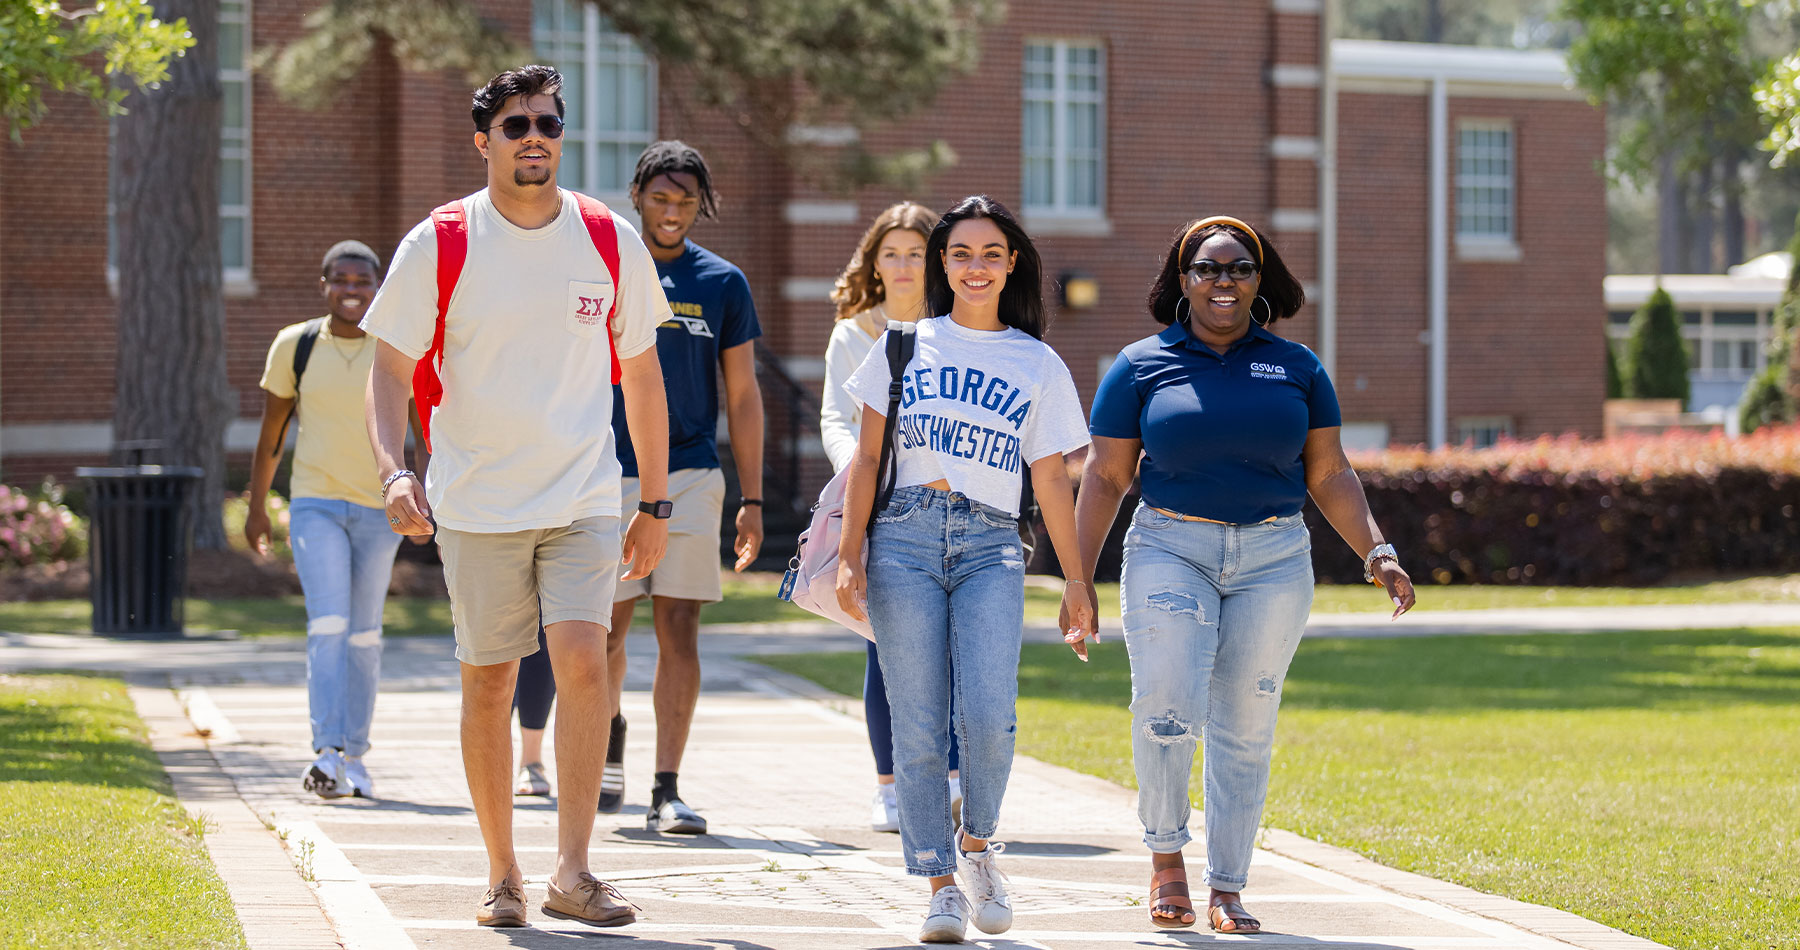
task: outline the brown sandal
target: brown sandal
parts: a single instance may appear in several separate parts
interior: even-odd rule
[[[1260,922],[1248,913],[1241,903],[1235,899],[1225,899],[1209,905],[1209,923],[1214,932],[1250,934],[1262,932]],[[1230,924],[1229,928],[1225,927],[1226,922]]]
[[[1155,926],[1165,929],[1183,929],[1191,927],[1197,922],[1197,916],[1193,907],[1184,866],[1175,866],[1154,871],[1150,896],[1150,919]]]

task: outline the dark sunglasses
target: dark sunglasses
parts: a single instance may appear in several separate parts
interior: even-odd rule
[[[482,130],[491,133],[494,128],[500,128],[508,140],[519,140],[527,135],[532,125],[532,117],[524,115],[511,115],[496,125]],[[553,139],[560,138],[564,130],[564,122],[560,117],[548,114],[540,114],[535,117],[537,130],[544,138]]]
[[[1187,271],[1194,279],[1202,281],[1215,281],[1223,274],[1235,281],[1242,281],[1250,279],[1258,274],[1259,268],[1255,262],[1247,259],[1241,259],[1227,263],[1204,258],[1192,262]]]

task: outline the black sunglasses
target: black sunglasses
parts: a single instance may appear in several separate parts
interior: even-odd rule
[[[1192,261],[1187,272],[1198,281],[1215,281],[1223,274],[1235,281],[1245,281],[1257,275],[1259,268],[1255,262],[1247,259],[1241,259],[1227,263],[1205,258]]]
[[[521,115],[513,115],[506,118],[496,125],[488,127],[482,131],[491,133],[494,128],[500,128],[508,140],[519,140],[527,135],[533,123],[531,116]],[[536,126],[539,133],[546,138],[553,139],[560,138],[564,130],[564,122],[560,117],[548,114],[536,115]]]

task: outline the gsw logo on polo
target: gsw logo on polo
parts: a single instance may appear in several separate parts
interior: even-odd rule
[[[1256,362],[1249,365],[1250,373],[1253,378],[1284,380],[1288,378],[1284,367],[1280,365]]]

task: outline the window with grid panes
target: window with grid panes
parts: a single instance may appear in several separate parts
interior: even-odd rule
[[[223,270],[226,281],[249,279],[252,253],[251,210],[251,165],[250,0],[219,0],[219,76],[223,95],[219,175],[220,189],[220,235]]]
[[[1456,236],[1458,240],[1492,243],[1512,243],[1516,240],[1515,211],[1515,168],[1513,134],[1509,124],[1495,122],[1465,122],[1458,125],[1456,167]]]
[[[1023,65],[1022,203],[1024,212],[1051,216],[1098,217],[1104,212],[1105,184],[1105,55],[1099,43],[1075,41],[1034,41],[1025,45]]]
[[[563,153],[558,173],[560,185],[610,199],[616,204],[627,192],[638,156],[655,137],[656,115],[655,63],[629,35],[618,32],[594,5],[578,0],[533,0],[533,46],[536,57],[559,70],[565,80],[562,92],[566,107]]]

